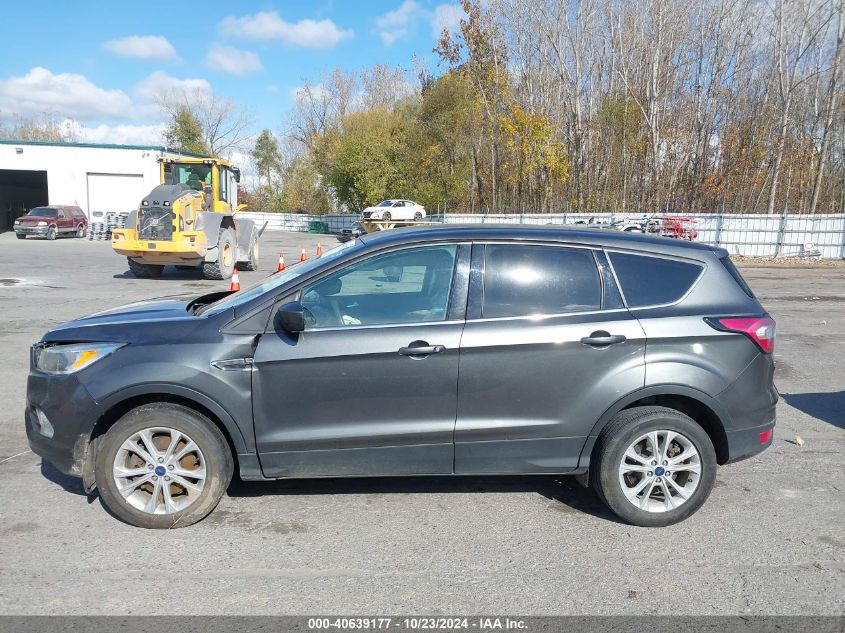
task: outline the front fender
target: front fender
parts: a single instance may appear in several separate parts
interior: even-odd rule
[[[109,411],[122,403],[139,396],[147,396],[159,394],[174,396],[188,400],[200,405],[210,411],[221,421],[233,443],[235,450],[239,453],[255,452],[254,442],[248,442],[242,431],[229,412],[217,402],[202,392],[181,385],[168,383],[143,383],[135,386],[117,391],[105,397],[100,403],[103,411]]]

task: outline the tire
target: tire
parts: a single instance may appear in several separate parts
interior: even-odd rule
[[[260,252],[258,239],[256,237],[250,245],[249,258],[246,262],[241,262],[242,269],[246,271],[256,271],[259,267],[259,256]]]
[[[163,273],[164,267],[163,265],[144,264],[131,258],[127,258],[129,269],[135,277],[144,279],[157,278],[161,277]]]
[[[56,240],[57,236],[57,231],[56,227],[49,227],[46,237],[47,240],[52,241]]]
[[[27,236],[25,234],[17,233],[16,234],[17,239],[25,240]]]
[[[602,499],[615,514],[630,524],[643,527],[663,527],[682,521],[696,512],[707,499],[715,481],[717,462],[712,442],[704,429],[689,417],[676,410],[659,406],[646,406],[627,409],[617,414],[600,434],[593,455],[591,470],[591,484]],[[630,500],[623,488],[625,486],[630,496],[642,483],[644,490]],[[669,454],[666,460],[659,458],[669,438]],[[688,458],[673,466],[672,458],[690,454]],[[651,450],[653,436],[657,438],[658,455]],[[638,455],[637,459],[627,457],[629,447]],[[669,489],[669,502],[665,500]]]
[[[418,222],[422,220],[423,218],[422,212],[418,211],[414,213],[414,220]]]
[[[382,220],[385,221],[390,221],[392,217],[392,213],[388,211],[384,211],[382,215]]]
[[[95,461],[95,475],[101,501],[107,509],[119,519],[134,526],[152,529],[169,529],[191,525],[206,517],[218,504],[231,480],[234,468],[232,455],[224,435],[208,418],[189,408],[171,403],[150,403],[132,410],[119,419],[99,441]],[[167,450],[172,441],[176,442],[172,463],[168,461]],[[139,448],[137,453],[126,448],[129,443]],[[152,447],[145,443],[142,434],[152,442]],[[203,474],[205,477],[192,477],[189,473]],[[120,490],[134,485],[127,493]],[[180,459],[174,459],[187,450]],[[197,449],[192,451],[190,442]]]
[[[232,276],[236,262],[236,245],[233,231],[229,228],[221,229],[218,241],[217,254],[217,259],[212,262],[204,261],[203,268],[203,276],[207,279],[221,280],[230,278]]]
[[[75,235],[78,238],[84,238],[85,236],[85,226],[81,223],[77,228]]]

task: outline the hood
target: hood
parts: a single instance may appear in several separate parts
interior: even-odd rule
[[[186,331],[195,328],[198,319],[188,308],[193,297],[177,296],[139,302],[100,312],[58,325],[44,335],[43,341],[107,341],[130,342],[140,337],[147,339],[152,335],[163,340],[169,340],[184,336]]]
[[[37,222],[42,221],[46,222],[48,224],[55,221],[57,219],[54,217],[49,217],[27,216],[23,216],[17,219],[20,224],[37,224]]]

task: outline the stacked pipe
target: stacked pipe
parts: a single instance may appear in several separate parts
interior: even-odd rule
[[[112,232],[115,229],[124,228],[128,217],[128,212],[107,212],[104,217],[104,221],[94,222],[90,222],[88,229],[88,240],[110,241]]]

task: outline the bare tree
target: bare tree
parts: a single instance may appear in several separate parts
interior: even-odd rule
[[[815,214],[817,208],[831,135],[832,126],[842,88],[840,84],[840,74],[845,52],[845,4],[840,0],[832,4],[831,9],[835,16],[837,26],[829,75],[829,80],[826,98],[826,109],[813,186],[809,210],[810,214]]]
[[[206,91],[198,90],[194,91],[180,90],[176,91],[163,92],[156,96],[156,100],[163,113],[172,120],[182,111],[186,109],[194,116],[201,126],[205,145],[213,156],[229,157],[235,150],[244,150],[251,139],[249,131],[253,121],[253,117],[235,102]]]

